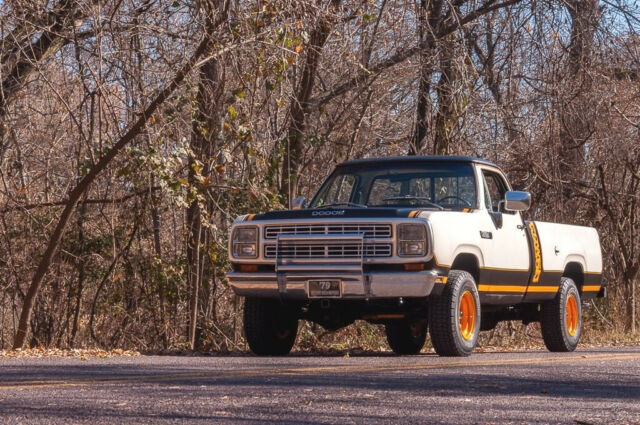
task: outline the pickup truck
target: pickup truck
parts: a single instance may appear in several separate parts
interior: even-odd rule
[[[546,347],[551,351],[573,351],[581,338],[583,301],[607,295],[602,283],[602,258],[598,234],[594,228],[524,220],[521,213],[530,208],[531,198],[529,192],[513,191],[504,173],[495,164],[481,159],[456,156],[415,156],[351,160],[338,165],[324,182],[307,207],[304,197],[293,200],[291,210],[239,216],[230,229],[229,256],[232,267],[226,278],[237,295],[246,297],[244,307],[244,332],[250,348],[257,355],[287,355],[294,344],[300,320],[310,320],[332,331],[361,320],[385,325],[388,344],[396,354],[416,354],[422,350],[428,333],[435,351],[441,356],[467,356],[476,348],[479,332],[492,329],[502,320],[520,320],[524,323],[539,322]]]

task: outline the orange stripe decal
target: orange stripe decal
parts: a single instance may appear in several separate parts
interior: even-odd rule
[[[526,292],[527,286],[504,285],[500,285],[478,284],[477,289],[481,292],[503,292],[518,293],[522,293]]]
[[[527,292],[538,293],[555,293],[559,290],[557,286],[529,286]]]
[[[252,221],[256,215],[257,214],[249,214],[246,219],[246,221]]]
[[[601,285],[586,285],[582,287],[583,292],[592,292],[599,291],[601,287]]]
[[[413,218],[417,216],[419,212],[418,210],[412,210],[408,215],[409,218]]]

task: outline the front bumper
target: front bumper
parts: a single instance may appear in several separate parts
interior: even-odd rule
[[[435,271],[405,272],[377,272],[355,273],[319,271],[299,271],[301,272],[271,273],[252,273],[230,272],[226,275],[229,282],[235,293],[240,296],[269,297],[288,299],[309,299],[309,280],[340,280],[340,295],[330,298],[347,299],[365,299],[411,297],[428,297],[434,289],[438,275]]]

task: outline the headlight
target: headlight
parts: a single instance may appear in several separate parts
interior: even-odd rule
[[[258,255],[258,228],[254,226],[235,227],[232,236],[232,254],[234,258],[256,258]]]
[[[427,235],[426,228],[423,224],[415,223],[411,223],[407,224],[400,224],[398,227],[398,256],[422,256],[426,255],[426,237]]]

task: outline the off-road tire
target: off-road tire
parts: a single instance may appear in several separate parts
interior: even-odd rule
[[[417,321],[397,320],[389,322],[385,325],[386,333],[386,337],[389,345],[393,352],[399,355],[409,355],[418,354],[422,349],[425,343],[427,332],[427,320]]]
[[[540,322],[543,339],[548,350],[552,352],[569,352],[574,351],[578,344],[581,335],[582,323],[582,309],[580,295],[575,283],[570,277],[562,277],[558,292],[555,298],[542,304],[540,314]],[[577,320],[573,321],[574,325],[570,325],[569,298],[573,296],[575,302],[573,315],[577,314]]]
[[[441,356],[467,356],[471,354],[476,346],[481,324],[481,313],[479,296],[473,276],[469,272],[458,270],[451,270],[448,274],[448,279],[441,296],[431,296],[429,308],[429,330],[432,343],[437,354]],[[465,329],[467,336],[463,338],[461,315],[461,299],[465,296],[465,305],[469,307],[468,311],[474,312],[473,323],[465,320]]]
[[[252,352],[260,356],[283,356],[289,353],[295,341],[298,327],[298,318],[293,309],[278,300],[246,297],[244,308],[244,330],[246,339]]]

